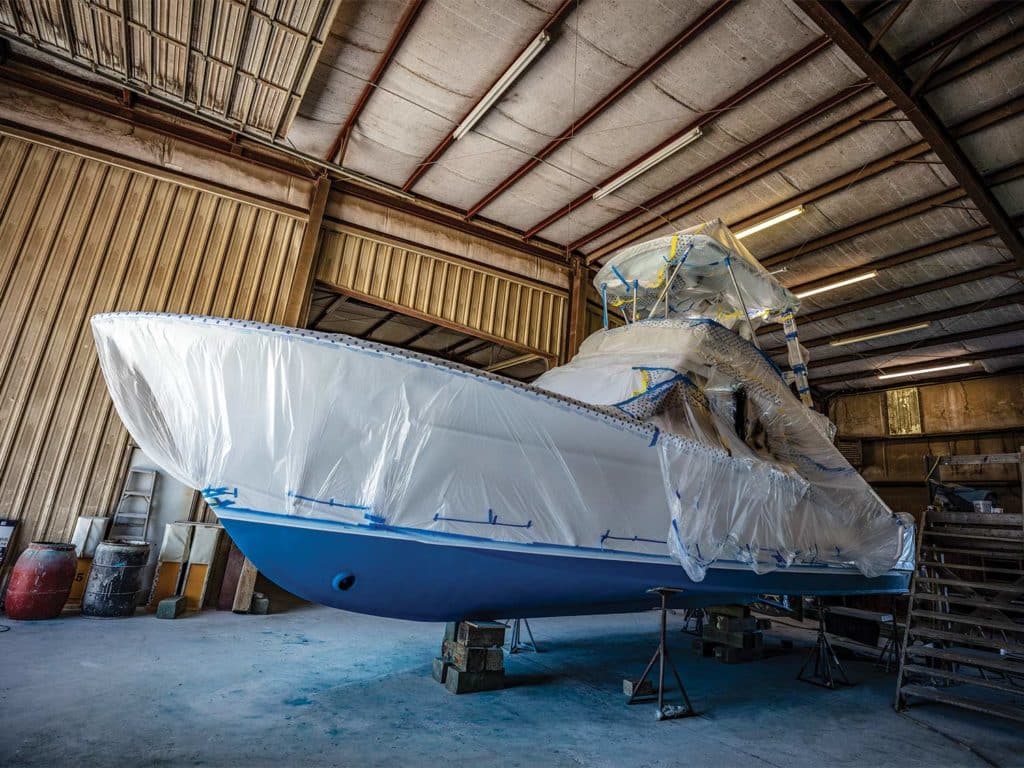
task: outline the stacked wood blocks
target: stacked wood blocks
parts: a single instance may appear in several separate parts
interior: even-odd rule
[[[724,663],[736,663],[763,658],[763,637],[762,630],[770,627],[770,621],[757,619],[750,615],[749,607],[740,605],[716,606],[707,609],[708,619],[704,627],[701,639],[695,642],[695,647],[706,657],[712,657]]]
[[[503,645],[506,627],[501,623],[478,621],[466,621],[447,623],[440,656],[433,661],[433,677],[451,692],[457,694],[502,689],[505,682]]]

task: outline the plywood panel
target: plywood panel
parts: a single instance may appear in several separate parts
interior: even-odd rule
[[[19,544],[35,539],[67,539],[77,516],[108,512],[120,481],[128,438],[107,395],[93,347],[88,318],[101,311],[140,310],[203,313],[280,323],[289,287],[296,283],[295,262],[305,225],[304,218],[257,202],[183,184],[158,173],[150,174],[0,132],[0,326],[6,331],[0,335],[0,517],[22,520]]]
[[[558,359],[563,347],[568,298],[566,292],[431,250],[416,248],[404,243],[328,221],[321,232],[318,280],[373,303],[409,313],[451,328],[496,341],[510,347]]]

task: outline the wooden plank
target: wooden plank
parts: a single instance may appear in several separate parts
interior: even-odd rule
[[[914,600],[920,600],[981,608],[998,611],[1024,613],[1024,604],[1018,604],[978,598],[966,597],[958,595],[947,595],[917,592]]]
[[[252,562],[247,558],[245,558],[240,574],[232,606],[232,611],[236,613],[249,613],[251,605],[258,571]]]
[[[1003,692],[1016,696],[1021,694],[1022,689],[1016,686],[1001,683],[974,675],[964,675],[954,671],[912,664],[908,664],[904,666],[905,671],[919,675],[945,679],[957,682]],[[1020,670],[1020,674],[1024,674],[1024,670]]]
[[[916,577],[919,584],[934,584],[934,585],[955,587],[963,589],[976,590],[983,590],[1005,592],[1016,594],[1024,594],[1024,584],[993,583],[926,577]]]
[[[971,710],[1024,722],[1024,708],[1016,708],[956,695],[944,690],[922,685],[904,685],[901,689],[901,695],[921,698],[932,701],[949,704]]]
[[[930,512],[928,518],[929,524],[943,523],[962,524],[1003,525],[1024,525],[1024,515],[1009,513],[974,513],[952,512]]]
[[[235,543],[231,542],[230,549],[221,588],[218,595],[217,610],[227,611],[233,609],[235,596],[241,574],[245,561],[245,557]]]
[[[908,654],[961,664],[1011,674],[1024,674],[1024,664],[1008,661],[998,653],[980,652],[976,654],[971,654],[944,649],[931,648],[920,646],[910,646],[908,650]]]
[[[995,540],[999,541],[1016,540],[1024,540],[1024,530],[1018,529],[983,528],[961,527],[932,528],[925,531],[925,536],[932,536],[953,537],[976,540]]]
[[[913,614],[915,618],[921,617],[941,621],[945,621],[972,626],[1011,632],[1024,632],[1024,624],[1017,624],[1011,621],[1005,621],[961,614],[945,613],[915,609]]]
[[[978,465],[989,464],[1017,464],[1020,460],[1020,456],[1016,453],[1001,453],[999,454],[962,455],[939,457],[939,463],[944,466]]]
[[[1024,571],[1019,569],[992,567],[984,565],[973,565],[958,563],[940,562],[930,561],[921,561],[917,564],[928,567],[941,568],[957,571],[979,571],[985,573],[1015,575],[1024,578]]]
[[[933,544],[924,544],[923,548],[939,553],[952,554],[961,554],[990,559],[997,559],[1007,561],[1024,561],[1024,551],[1019,547],[1015,545],[1006,549],[981,549],[949,547]]]
[[[1024,654],[1024,644],[1016,643],[1004,640],[973,636],[960,633],[950,632],[926,628],[910,628],[910,635],[916,637],[940,640],[946,640],[963,646],[977,646],[999,650],[1003,649]]]

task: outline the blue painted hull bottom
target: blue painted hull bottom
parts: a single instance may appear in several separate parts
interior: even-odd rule
[[[680,564],[666,557],[624,557],[552,552],[527,545],[494,547],[486,543],[459,542],[367,533],[342,526],[309,527],[290,521],[280,524],[272,521],[276,514],[259,520],[222,517],[221,521],[238,546],[265,576],[298,596],[314,602],[354,612],[417,621],[514,618],[632,612],[650,609],[655,601],[644,592],[654,586],[674,586],[685,591],[672,602],[677,607],[749,602],[760,594],[834,595],[899,593],[907,590],[910,572],[896,571],[870,579],[852,569],[828,567],[787,568],[759,576],[744,566],[711,567],[702,583],[690,582]],[[351,586],[343,588],[345,574],[351,576]]]

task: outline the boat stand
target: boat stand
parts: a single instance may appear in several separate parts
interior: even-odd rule
[[[796,679],[833,690],[841,686],[852,686],[838,658],[825,630],[825,614],[827,609],[819,605],[818,612],[818,632],[816,642],[804,662]],[[814,668],[812,674],[804,674],[813,660]]]
[[[659,587],[647,590],[648,593],[660,596],[660,634],[658,646],[639,680],[635,683],[626,680],[630,692],[627,704],[646,703],[657,697],[657,721],[693,716],[697,714],[692,705],[677,669],[671,659],[667,643],[667,623],[668,601],[671,596],[683,591],[675,588]],[[666,664],[670,667],[684,702],[682,705],[665,704],[664,700]],[[644,687],[656,661],[658,665],[658,678],[656,690],[651,690],[649,686]]]
[[[509,654],[515,654],[526,651],[540,653],[541,651],[536,643],[527,619],[517,619],[512,620],[511,629],[511,633],[509,643]],[[521,641],[521,630],[524,625],[529,639],[526,643]]]

